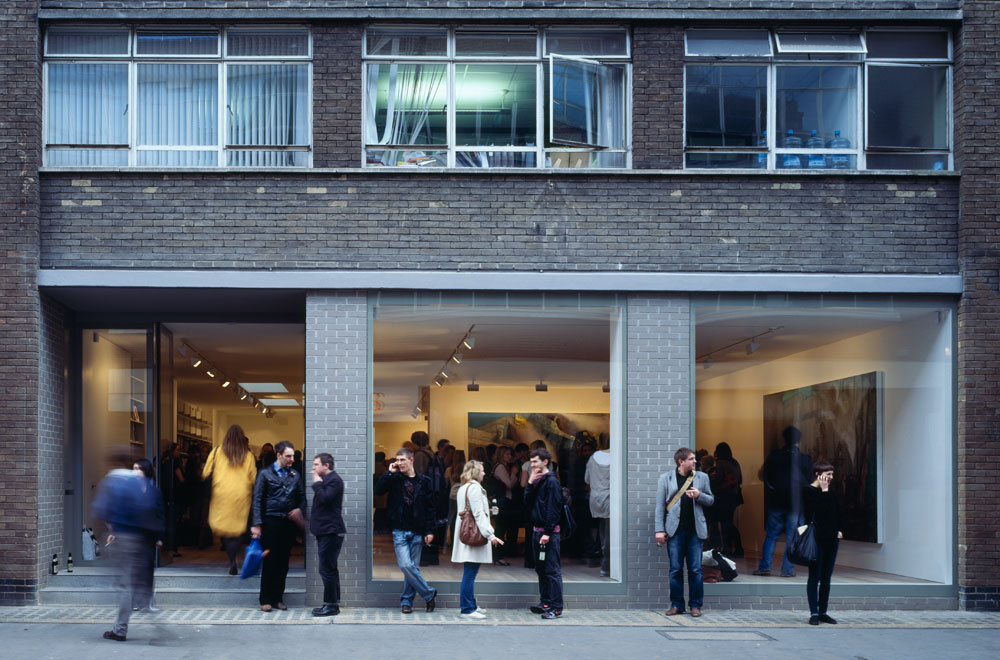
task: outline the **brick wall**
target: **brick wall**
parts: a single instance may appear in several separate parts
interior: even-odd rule
[[[654,168],[681,168],[683,164],[683,122],[684,118],[683,95],[683,27],[639,24],[633,28],[633,114],[633,167],[637,169]]]
[[[362,145],[362,78],[361,74],[362,30],[360,25],[324,24],[313,29],[314,60],[313,65],[313,98],[314,167],[353,167],[360,165]]]
[[[64,373],[67,367],[65,313],[63,306],[44,295],[41,300],[38,366],[38,437],[37,444],[38,539],[37,574],[40,581],[50,571],[52,554],[59,554],[60,568],[65,568],[66,562],[64,532],[65,484],[64,473],[66,446],[66,432],[65,415],[66,405]]]
[[[345,174],[130,174],[44,175],[42,182],[42,267],[123,268],[311,268],[536,269],[578,271],[745,271],[911,273],[956,272],[957,183],[949,177],[842,177],[609,175],[376,173]]]
[[[965,20],[957,59],[955,108],[958,161],[962,170],[958,249],[965,289],[958,309],[958,425],[959,441],[958,554],[960,597],[963,608],[1000,610],[1000,500],[995,493],[1000,482],[1000,271],[1000,224],[997,209],[1000,204],[1000,139],[995,132],[1000,113],[995,100],[1000,96],[1000,85],[995,72],[1000,51],[996,25],[1000,24],[1000,3],[968,0],[964,5]]]
[[[10,0],[0,15],[0,52],[5,60],[0,72],[0,95],[4,100],[2,122],[0,126],[0,304],[0,444],[9,456],[34,457],[37,451],[39,307],[35,285],[38,262],[38,187],[36,174],[40,158],[41,107],[37,33],[34,19],[37,9],[36,1]],[[37,533],[37,464],[32,460],[8,461],[0,477],[0,557],[0,605],[34,602],[37,582],[35,537]]]

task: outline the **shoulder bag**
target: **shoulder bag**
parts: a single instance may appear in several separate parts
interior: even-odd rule
[[[789,561],[794,564],[801,566],[808,566],[817,562],[818,556],[817,542],[815,536],[815,526],[813,521],[807,524],[796,528],[789,542],[787,553]]]
[[[468,487],[465,494],[465,510],[459,513],[461,520],[459,531],[459,540],[466,545],[476,547],[485,545],[488,541],[481,533],[479,529],[469,503],[468,494]]]

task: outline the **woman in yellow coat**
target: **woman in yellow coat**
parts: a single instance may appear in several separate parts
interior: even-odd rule
[[[207,479],[212,474],[212,488],[209,519],[209,524],[214,533],[221,538],[230,562],[229,575],[238,575],[236,557],[242,546],[244,535],[247,529],[250,506],[257,472],[254,456],[250,451],[248,441],[241,427],[233,424],[228,430],[221,446],[213,449],[203,469],[203,478]]]

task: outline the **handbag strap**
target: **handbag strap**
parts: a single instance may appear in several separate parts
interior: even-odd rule
[[[675,506],[682,496],[693,482],[695,471],[692,471],[684,483],[673,496],[667,505],[667,511],[669,512],[673,506]]]

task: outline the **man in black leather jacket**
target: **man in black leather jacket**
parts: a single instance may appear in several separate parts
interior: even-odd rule
[[[258,474],[253,493],[251,536],[259,538],[264,549],[269,551],[263,560],[259,599],[261,610],[267,612],[273,609],[286,610],[283,597],[291,549],[300,526],[304,521],[302,510],[305,504],[305,500],[301,477],[291,466],[294,460],[294,449],[292,443],[283,440],[275,447],[277,458],[273,464],[261,470]]]

